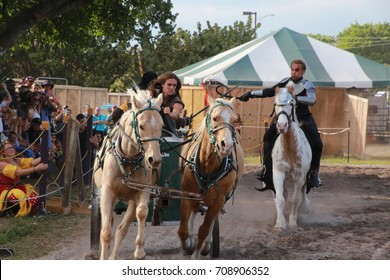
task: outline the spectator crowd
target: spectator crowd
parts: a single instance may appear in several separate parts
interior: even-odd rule
[[[27,76],[20,82],[10,79],[1,84],[0,93],[0,175],[5,175],[8,179],[2,181],[10,183],[3,185],[0,194],[0,217],[12,201],[11,196],[23,210],[14,211],[14,214],[22,216],[29,214],[36,201],[31,199],[32,192],[28,191],[25,185],[19,183],[20,176],[29,176],[46,169],[48,165],[40,165],[41,159],[41,142],[44,125],[47,129],[49,137],[48,146],[48,160],[55,162],[60,169],[63,162],[63,154],[62,136],[63,130],[69,118],[73,118],[72,111],[66,104],[61,104],[54,93],[54,84],[49,80],[42,83],[37,82],[32,76]],[[183,133],[178,128],[189,127],[191,123],[190,118],[186,117],[186,111],[180,95],[181,82],[177,76],[171,72],[167,72],[159,76],[153,72],[145,72],[137,88],[149,91],[151,97],[155,97],[159,94],[163,94],[163,104],[160,112],[165,124],[164,129],[170,135],[181,136],[189,132]],[[126,99],[123,104],[108,109],[108,115],[103,115],[99,106],[94,109],[94,114],[90,105],[86,104],[83,112],[76,113],[75,119],[80,123],[79,133],[80,149],[82,158],[86,153],[86,143],[88,138],[94,152],[98,151],[102,144],[104,138],[114,126],[124,112],[132,106]],[[92,117],[92,136],[86,134],[86,125],[88,117]],[[19,201],[24,200],[28,201],[23,206]],[[20,161],[20,158],[25,158],[29,160]]]

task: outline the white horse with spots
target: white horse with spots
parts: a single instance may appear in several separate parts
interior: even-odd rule
[[[285,184],[286,174],[291,177],[293,184],[293,193],[291,199],[292,208],[289,217],[289,227],[297,227],[298,212],[308,212],[309,208],[309,204],[306,191],[307,186],[306,181],[307,175],[309,171],[312,157],[311,147],[302,129],[299,127],[295,113],[295,107],[296,101],[289,92],[287,88],[281,88],[279,92],[275,96],[274,103],[275,101],[276,126],[279,133],[280,134],[275,143],[272,151],[273,171],[273,180],[276,193],[275,203],[277,214],[275,228],[286,229],[286,219],[284,215],[285,202],[287,198],[287,192],[285,189]]]

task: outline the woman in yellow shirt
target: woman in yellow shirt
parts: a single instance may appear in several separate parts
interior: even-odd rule
[[[15,156],[16,152],[13,144],[7,140],[0,144],[0,215],[5,212],[15,214],[22,217],[26,216],[31,212],[35,212],[38,208],[38,195],[31,184],[22,184],[20,181],[20,177],[32,174],[33,173],[45,170],[48,168],[48,164],[41,163],[41,158],[16,158]]]

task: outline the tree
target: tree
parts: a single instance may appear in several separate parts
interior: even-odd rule
[[[93,1],[91,0],[73,0],[41,1],[32,1],[14,0],[10,1],[6,0],[2,0],[0,3],[0,54],[4,53],[17,42],[20,37],[28,30],[34,26],[47,19],[57,17],[72,10],[79,9]]]
[[[134,81],[138,82],[141,76],[136,46],[142,46],[141,61],[144,71],[152,70],[158,73],[175,70],[207,58],[256,38],[256,34],[249,20],[246,24],[237,21],[231,26],[220,27],[216,24],[212,25],[208,21],[204,30],[199,22],[198,29],[192,33],[180,28],[174,33],[176,15],[171,14],[172,6],[171,1],[142,0],[144,1],[98,0],[82,1],[60,0],[62,6],[52,6],[52,1],[27,1],[15,0],[11,6],[7,1],[1,0],[0,5],[4,21],[0,22],[0,36],[6,34],[10,20],[30,13],[36,20],[18,31],[23,30],[19,35],[17,43],[8,48],[0,62],[0,71],[10,67],[10,77],[42,76],[66,77],[71,84],[95,87],[106,87],[113,91],[123,91],[132,86]],[[78,8],[59,9],[70,3],[74,5],[79,4]],[[45,7],[45,14],[36,11],[45,4],[51,7]],[[57,8],[59,11],[51,16],[45,16]]]
[[[153,0],[133,1],[110,0],[112,1],[92,0],[26,1],[11,1],[1,0],[0,5],[1,12],[0,35],[0,47],[5,53],[1,62],[1,68],[12,67],[12,76],[21,77],[27,74],[45,76],[58,76],[67,77],[72,81],[81,82],[86,86],[109,86],[118,76],[122,76],[126,70],[130,67],[132,55],[132,45],[141,38],[146,38],[151,41],[155,40],[165,34],[172,34],[174,29],[174,22],[176,15],[171,14],[172,6],[171,1],[157,1]]]
[[[357,23],[353,24],[342,32],[337,37],[337,45],[338,47],[362,56],[380,63],[390,65],[390,24],[386,22],[382,23],[372,24],[365,24],[361,25]]]
[[[253,38],[254,32],[249,23],[244,25],[244,23],[236,21],[232,26],[219,27],[217,24],[211,25],[209,21],[205,22],[207,26],[204,30],[198,21],[197,31],[192,32],[178,28],[175,34],[169,36],[165,36],[156,41],[156,44],[151,53],[148,53],[148,57],[156,67],[156,71],[176,70],[186,66],[200,61],[247,42]]]
[[[321,41],[328,44],[336,46],[336,38],[332,36],[325,35],[319,34],[308,34],[308,36],[320,41]]]

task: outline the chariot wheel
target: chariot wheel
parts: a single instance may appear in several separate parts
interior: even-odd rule
[[[214,225],[212,233],[212,241],[210,254],[212,258],[218,258],[220,255],[220,240],[219,221],[219,214],[215,219]]]

